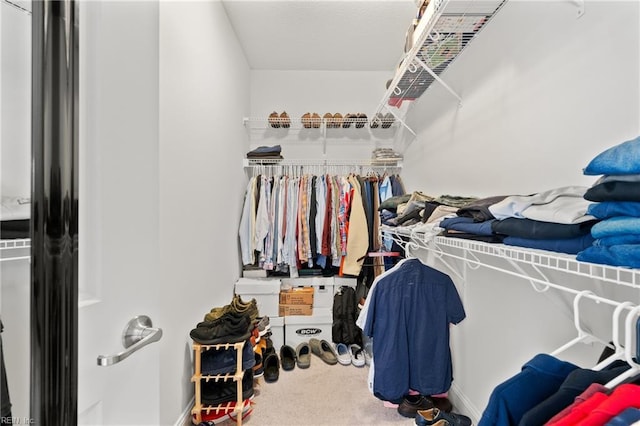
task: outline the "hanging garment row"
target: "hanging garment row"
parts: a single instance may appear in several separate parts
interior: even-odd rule
[[[300,176],[282,175],[269,176],[261,175],[250,177],[246,190],[239,232],[243,266],[253,265],[269,271],[288,274],[293,278],[308,272],[322,271],[324,275],[359,275],[366,253],[379,250],[379,216],[377,212],[380,202],[393,196],[404,194],[404,187],[399,175],[376,174],[352,175],[306,174]]]

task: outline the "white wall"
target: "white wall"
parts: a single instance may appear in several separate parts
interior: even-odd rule
[[[0,1],[0,195],[30,197],[31,188],[31,137],[31,15]],[[9,391],[12,404],[12,415],[21,417],[29,415],[29,357],[24,355],[29,353],[29,329],[30,265],[27,260],[15,260],[0,262],[0,312],[5,328],[2,336]],[[2,253],[2,257],[29,256],[29,249],[21,249]]]
[[[640,8],[639,2],[587,1],[584,15],[578,19],[576,4],[564,1],[542,2],[512,0],[504,7],[442,77],[462,96],[462,107],[443,87],[433,86],[416,102],[409,114],[409,122],[419,134],[405,152],[403,179],[409,190],[420,190],[433,195],[445,194],[483,196],[506,194],[526,194],[567,185],[590,185],[596,178],[582,176],[582,169],[594,155],[609,147],[637,136],[640,131]],[[464,280],[455,278],[463,295],[468,318],[451,332],[454,351],[454,403],[477,420],[495,386],[518,372],[523,364],[538,353],[551,351],[575,336],[569,300],[559,292],[535,293],[527,281],[481,268],[463,272]],[[593,291],[611,299],[640,301],[637,291],[622,291],[613,285],[551,272],[550,278],[563,285]],[[586,317],[587,325],[605,339],[610,335],[610,311],[601,306]],[[564,357],[583,366],[595,365],[601,346],[580,345]],[[448,273],[447,267],[434,260],[435,266]]]
[[[165,343],[161,355],[161,424],[174,423],[183,410],[190,410],[194,389],[190,379],[193,372],[190,331],[211,308],[229,303],[233,294],[233,287],[240,270],[237,240],[238,226],[246,182],[241,164],[249,143],[241,119],[249,112],[249,68],[220,2],[182,2],[160,2],[160,257],[160,288]]]

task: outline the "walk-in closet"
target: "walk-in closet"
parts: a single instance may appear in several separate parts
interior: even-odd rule
[[[250,426],[325,425],[475,425],[610,424],[636,424],[640,415],[640,127],[640,0],[140,0],[0,0],[0,194],[2,198],[0,245],[0,298],[3,423],[61,425],[138,425],[245,424]]]

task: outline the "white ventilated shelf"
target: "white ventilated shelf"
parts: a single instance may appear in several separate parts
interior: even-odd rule
[[[420,248],[434,251],[439,255],[448,256],[482,266],[488,266],[492,269],[508,273],[514,275],[513,269],[500,268],[481,259],[477,255],[487,256],[508,261],[512,265],[527,265],[539,271],[544,270],[552,270],[583,277],[633,288],[640,288],[640,270],[577,261],[575,256],[566,254],[494,243],[488,243],[464,239],[438,236],[431,238],[426,238],[423,232],[414,232],[410,229],[404,228],[383,227],[382,231],[389,234],[407,238],[406,242],[410,242]],[[541,274],[542,278],[527,276],[522,277],[531,280],[543,286],[548,284],[546,278]],[[459,249],[462,253],[458,256],[451,249]],[[519,271],[515,271],[519,274],[526,275]]]
[[[396,114],[396,118],[412,132],[398,112],[392,107],[399,107],[403,102],[416,100],[436,81],[443,85],[447,90],[461,102],[460,96],[440,76],[487,24],[507,0],[431,0],[424,13],[413,32],[413,45],[403,56],[400,64],[381,101],[373,115],[390,111]]]
[[[244,158],[243,162],[244,168],[250,171],[252,175],[262,174],[277,175],[286,174],[301,175],[307,173],[316,174],[320,173],[343,174],[355,173],[359,174],[376,173],[386,173],[395,174],[399,173],[402,167],[402,161],[359,160],[319,159],[249,159]]]
[[[24,255],[24,249],[31,249],[30,239],[7,239],[5,240],[0,240],[0,252],[2,253],[2,257],[0,259],[1,262],[21,260],[26,260],[30,259],[30,255]]]
[[[394,119],[385,123],[372,127],[372,117],[368,117],[359,123],[353,120],[349,126],[345,128],[344,121],[334,127],[328,120],[323,118],[315,119],[306,128],[300,117],[290,115],[288,127],[282,126],[283,120],[278,118],[278,124],[275,126],[270,123],[268,117],[243,117],[243,125],[250,130],[266,130],[278,133],[284,133],[288,131],[307,132],[311,134],[328,132],[333,133],[347,132],[356,133],[360,132],[365,133],[392,133],[396,131],[398,124]]]

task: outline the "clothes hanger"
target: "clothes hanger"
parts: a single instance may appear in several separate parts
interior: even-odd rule
[[[582,342],[586,344],[597,342],[601,343],[606,346],[610,346],[610,344],[583,330],[580,321],[580,314],[579,303],[581,298],[591,296],[595,296],[590,290],[585,290],[578,293],[574,298],[573,303],[574,325],[579,335],[573,339],[550,353],[550,355],[555,356],[568,349],[578,343]]]
[[[627,379],[637,375],[640,371],[640,365],[637,359],[633,359],[640,351],[640,343],[637,338],[634,346],[633,344],[634,332],[637,332],[639,325],[640,319],[636,317],[640,314],[640,306],[637,306],[627,314],[625,325],[625,346],[624,357],[626,361],[631,367],[627,370],[604,385],[610,390]]]
[[[635,305],[629,301],[625,301],[618,305],[614,310],[612,319],[613,323],[612,336],[612,340],[615,352],[592,368],[593,370],[600,371],[612,363],[617,360],[621,360],[625,358],[625,345],[622,345],[619,338],[619,328],[620,316],[623,310]]]

